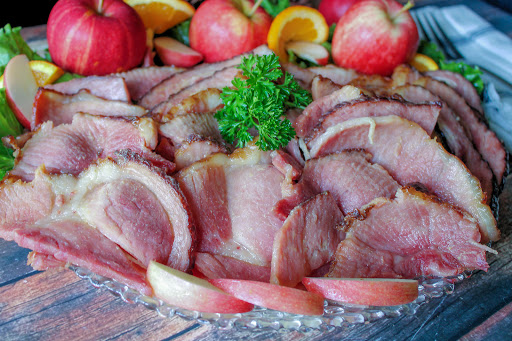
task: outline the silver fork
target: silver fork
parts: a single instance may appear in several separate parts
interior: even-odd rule
[[[435,8],[427,6],[416,10],[410,11],[410,13],[416,23],[421,40],[422,39],[433,42],[444,52],[448,59],[461,59],[462,57],[447,37],[436,21],[434,13]]]

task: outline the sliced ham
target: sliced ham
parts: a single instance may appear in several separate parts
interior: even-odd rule
[[[132,100],[137,102],[156,85],[175,74],[184,71],[185,69],[172,66],[151,66],[149,67],[143,67],[135,68],[131,70],[115,74],[115,76],[122,77],[125,81]]]
[[[323,76],[325,78],[331,79],[335,83],[341,85],[345,85],[349,83],[353,80],[361,76],[358,72],[352,69],[348,69],[333,65],[334,64],[329,64],[324,67],[309,67],[308,70],[314,74]]]
[[[145,95],[141,99],[138,104],[148,109],[151,109],[162,102],[167,100],[169,96],[175,94],[184,89],[202,80],[211,76],[216,72],[232,66],[240,65],[243,55],[239,55],[231,59],[216,63],[204,63],[180,73],[173,75],[156,85]],[[265,55],[273,52],[265,45],[263,45],[253,50],[248,52],[248,54]]]
[[[293,122],[293,126],[298,136],[303,137],[307,136],[318,124],[320,120],[324,115],[333,110],[338,106],[348,102],[369,98],[362,89],[348,85],[349,86],[344,86],[329,94],[321,97],[313,101],[305,108],[300,116]]]
[[[373,97],[371,98],[358,100],[342,104],[338,106],[332,111],[323,116],[320,122],[310,134],[310,138],[319,135],[328,128],[339,123],[355,118],[394,115],[398,116],[416,123],[424,129],[430,136],[434,130],[441,107],[441,103],[437,102],[431,102],[419,104],[411,103],[403,100],[390,98],[379,98]]]
[[[433,71],[429,71],[424,74],[435,79],[443,82],[450,86],[460,95],[464,98],[469,105],[475,109],[481,114],[483,114],[483,109],[480,97],[476,89],[471,82],[467,80],[464,76],[458,73],[446,70],[437,70]]]
[[[240,74],[240,70],[236,67],[230,67],[216,72],[211,76],[201,80],[185,88],[174,94],[170,95],[167,99],[156,106],[151,111],[152,115],[165,115],[173,108],[189,97],[207,89],[216,89],[221,90],[226,87],[231,87],[233,79]]]
[[[190,206],[197,225],[198,237],[197,252],[206,252],[211,254],[232,257],[259,266],[269,266],[271,261],[274,235],[282,227],[282,221],[273,211],[273,207],[277,201],[281,199],[281,184],[284,178],[280,171],[273,166],[268,152],[261,152],[253,146],[238,150],[229,156],[221,153],[213,155],[205,160],[195,163],[179,172],[177,178]]]
[[[208,138],[218,142],[223,141],[220,132],[217,120],[215,118],[213,112],[207,112],[205,113],[192,113],[176,116],[164,123],[160,124],[159,129],[160,134],[168,138],[175,146],[179,146],[191,138],[197,137]]]
[[[222,278],[249,280],[264,282],[270,282],[270,266],[259,266],[230,257],[218,255],[214,255],[207,253],[197,253],[195,258],[194,271],[197,271],[201,275],[209,279]]]
[[[133,118],[142,117],[147,113],[145,109],[139,106],[120,101],[106,100],[93,95],[86,90],[82,90],[76,94],[70,95],[66,95],[52,90],[41,88],[37,92],[34,104],[33,120],[31,124],[32,131],[44,122],[52,121],[55,126],[60,124],[71,123],[75,115],[79,113],[85,113],[97,116],[122,117]]]
[[[370,161],[372,157],[370,154],[360,151],[344,151],[342,152],[328,155],[308,160],[304,168],[303,175],[300,181],[307,186],[315,193],[320,193],[326,191],[331,193],[342,212],[347,214],[364,206],[376,198],[380,197],[393,198],[397,190],[400,186],[389,174],[384,168],[377,164],[372,164]]]
[[[271,274],[270,283],[291,287],[295,287],[302,279],[331,261],[342,236],[335,227],[342,220],[343,216],[332,196],[326,192],[316,196],[293,209],[281,228],[276,234],[274,241],[271,266]]]
[[[303,89],[310,91],[312,87],[312,82],[315,76],[315,74],[307,69],[301,67],[294,63],[283,63],[282,68],[284,72],[287,72],[293,76],[293,77]]]
[[[158,134],[156,124],[151,120],[145,118],[132,122],[116,118],[108,118],[79,114],[74,117],[72,124],[64,124],[54,127],[52,122],[45,122],[22,147],[18,152],[14,167],[9,174],[27,181],[33,180],[35,169],[44,164],[46,170],[52,174],[66,174],[77,175],[97,159],[112,156],[116,151],[128,149],[140,154],[170,172],[174,171],[175,165],[152,151],[156,146]]]
[[[333,82],[333,81],[320,75],[316,75],[313,79],[311,87],[311,91],[313,100],[315,101],[336,91],[340,89],[342,86]]]
[[[368,205],[363,216],[345,218],[346,239],[340,243],[336,252],[335,260],[329,272],[328,277],[346,277],[353,278],[366,277],[411,278],[422,276],[450,276],[459,274],[466,270],[487,270],[489,266],[486,261],[485,253],[488,248],[480,244],[480,235],[478,226],[472,217],[448,204],[442,203],[436,198],[417,191],[411,188],[401,188],[393,200],[380,198]]]
[[[449,203],[466,211],[474,217],[479,225],[484,241],[499,239],[500,234],[493,215],[480,186],[478,179],[472,175],[463,163],[456,157],[446,151],[435,139],[431,139],[421,127],[410,121],[394,116],[383,116],[379,117],[353,119],[328,128],[325,132],[308,143],[309,152],[312,158],[334,153],[349,149],[364,149],[372,155],[372,163],[378,163],[387,170],[393,178],[403,186],[413,183],[421,183],[431,192]]]
[[[193,136],[193,137],[182,142],[176,149],[174,153],[174,162],[176,165],[176,170],[180,170],[189,166],[196,162],[204,159],[211,155],[218,153],[227,153],[227,149],[219,143],[211,139],[197,136]]]
[[[68,81],[46,85],[44,89],[54,90],[55,91],[67,95],[72,95],[76,94],[82,90],[88,90],[90,94],[108,100],[128,102],[131,102],[131,97],[126,81],[121,77],[112,75],[110,76],[91,76],[80,78],[75,78]]]

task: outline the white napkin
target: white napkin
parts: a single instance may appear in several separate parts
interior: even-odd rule
[[[477,65],[499,76],[510,84],[512,84],[512,40],[507,35],[493,27],[490,23],[485,20],[465,5],[455,5],[439,8],[435,18],[441,28],[459,52],[468,63]]]
[[[484,89],[483,104],[484,111],[490,127],[503,142],[508,151],[512,153],[512,92],[504,92],[499,94],[496,90],[494,83],[488,83]]]

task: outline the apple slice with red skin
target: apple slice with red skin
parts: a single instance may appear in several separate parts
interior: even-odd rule
[[[246,280],[230,279],[209,279],[208,281],[222,290],[240,299],[262,307],[290,313],[305,315],[323,315],[324,299],[320,294],[264,282]]]
[[[31,122],[33,114],[33,104],[38,88],[36,81],[29,65],[29,61],[26,55],[20,54],[21,55],[14,56],[7,64],[4,71],[4,86],[6,93],[6,97],[8,105],[14,113],[19,122],[26,128],[30,129]]]
[[[147,270],[147,278],[153,290],[154,296],[171,305],[191,310],[212,313],[241,313],[251,311],[254,305],[237,298],[225,292],[214,286],[205,280],[153,261],[151,261]]]
[[[418,297],[418,284],[417,280],[399,279],[347,278],[308,277],[307,277],[302,280],[302,281],[308,291],[319,293],[328,299],[341,302],[361,305],[384,306],[391,306],[405,304],[412,302]]]
[[[315,63],[319,65],[326,65],[329,60],[329,51],[323,46],[319,44],[314,43],[305,41],[293,41],[286,44],[286,50],[291,51],[296,55],[305,60]]]
[[[164,36],[155,38],[153,42],[158,55],[162,62],[166,65],[173,65],[179,67],[191,67],[197,64],[203,60],[203,55],[182,43],[172,38]]]

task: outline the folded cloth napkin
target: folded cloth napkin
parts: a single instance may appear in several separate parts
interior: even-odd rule
[[[512,92],[504,92],[498,93],[493,83],[491,82],[486,84],[483,96],[483,103],[484,111],[490,127],[502,141],[509,152],[512,153]]]
[[[512,40],[507,35],[493,27],[490,23],[485,20],[465,5],[456,5],[438,8],[435,18],[439,26],[458,51],[468,63],[480,66],[481,68],[497,75],[510,84],[512,84]]]

